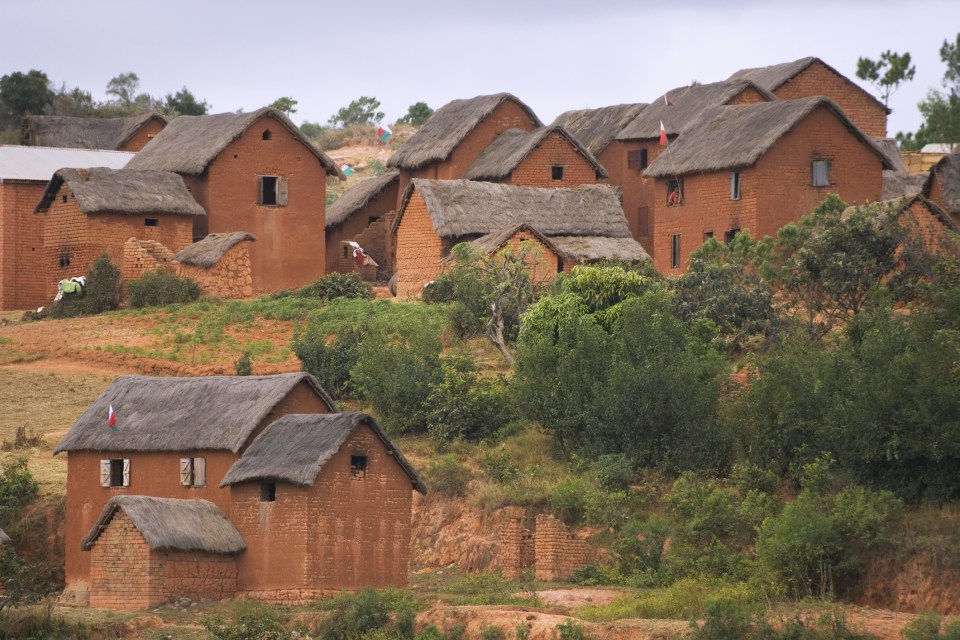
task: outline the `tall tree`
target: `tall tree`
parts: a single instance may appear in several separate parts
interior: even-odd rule
[[[174,94],[167,94],[164,100],[163,107],[163,112],[170,116],[185,115],[207,115],[210,105],[204,100],[199,100],[184,86],[182,89]]]
[[[268,106],[278,110],[289,116],[297,112],[296,106],[299,102],[291,97],[280,97]]]
[[[353,101],[346,107],[339,109],[337,113],[328,120],[329,124],[333,126],[368,125],[381,121],[385,116],[384,112],[378,111],[382,103],[374,97],[363,96]]]
[[[879,59],[875,61],[862,56],[858,59],[856,75],[860,79],[870,82],[878,91],[885,106],[889,106],[889,97],[904,83],[913,79],[916,69],[911,63],[911,57],[909,53],[899,54],[888,49],[880,55]]]
[[[399,123],[412,125],[417,127],[422,126],[431,116],[435,111],[424,102],[417,102],[409,107],[407,114],[397,121]]]
[[[0,126],[7,127],[18,127],[23,116],[33,114],[42,114],[53,101],[53,93],[49,79],[44,72],[37,70],[31,70],[26,73],[16,72],[3,76],[0,80]]]
[[[109,81],[106,88],[106,93],[113,96],[120,102],[122,107],[128,107],[133,104],[135,98],[139,87],[139,78],[137,74],[133,72],[122,73]]]
[[[924,120],[916,133],[898,133],[896,137],[903,149],[918,149],[928,143],[960,143],[960,33],[953,42],[945,40],[940,49],[940,57],[946,68],[943,79],[943,86],[947,92],[931,90],[917,106]]]

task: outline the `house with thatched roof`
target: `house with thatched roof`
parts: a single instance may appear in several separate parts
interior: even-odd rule
[[[53,174],[62,167],[107,167],[120,170],[132,157],[133,153],[79,149],[59,149],[6,145],[0,145],[0,310],[15,310],[34,309],[49,302],[49,283],[54,276],[47,277],[43,256],[44,242],[44,216],[34,215],[34,209],[41,198]]]
[[[436,111],[425,124],[388,159],[387,166],[400,170],[399,194],[403,194],[412,178],[440,179],[461,179],[480,154],[495,138],[508,129],[532,130],[544,126],[529,106],[508,92],[452,101]]]
[[[633,240],[620,207],[619,191],[607,185],[585,185],[567,188],[541,188],[462,180],[429,180],[415,179],[407,188],[395,221],[397,296],[417,296],[424,285],[440,273],[442,262],[454,245],[493,234],[508,234],[482,241],[498,246],[515,241],[549,238],[551,244],[540,243],[554,255],[545,254],[545,259],[556,260],[554,273],[570,269],[575,263],[611,258],[634,261],[647,258],[643,248]],[[526,232],[521,225],[537,230],[523,237]],[[563,260],[577,254],[578,260]]]
[[[210,233],[248,232],[259,239],[250,249],[254,294],[301,287],[325,274],[325,242],[326,180],[328,176],[343,178],[340,168],[319,149],[281,112],[269,107],[245,114],[230,113],[176,118],[130,161],[129,169],[175,172],[181,175],[194,198],[208,214],[195,220],[193,238],[198,241]]]
[[[151,113],[138,116],[113,118],[101,118],[58,116],[26,116],[23,120],[21,130],[21,144],[27,146],[110,150],[136,152],[143,148],[148,142],[167,126],[168,121],[162,114]]]
[[[777,100],[771,93],[749,81],[700,84],[674,88],[642,109],[615,137],[616,148],[621,160],[614,165],[619,167],[619,172],[614,174],[611,183],[623,188],[623,210],[634,237],[650,251],[653,244],[651,219],[655,197],[650,181],[643,179],[643,173],[665,148],[660,144],[661,122],[668,140],[673,141],[684,130],[696,122],[706,110],[720,105],[748,104]]]
[[[939,256],[950,256],[960,259],[960,225],[946,212],[935,203],[919,194],[887,200],[869,205],[868,210],[874,214],[875,224],[881,227],[893,223],[899,227],[901,265],[904,261],[904,251],[910,254],[915,265],[925,262],[929,265]],[[848,216],[858,208],[852,205],[841,215]]]
[[[222,299],[237,299],[248,298],[253,295],[251,266],[249,245],[257,240],[253,235],[245,232],[212,233],[171,256],[171,261],[178,276],[192,279],[198,283],[203,294]]]
[[[750,80],[783,100],[817,96],[827,96],[844,111],[847,117],[869,136],[880,139],[886,138],[887,118],[890,111],[880,100],[832,67],[818,58],[810,56],[789,62],[754,68],[738,70],[728,80]]]
[[[357,272],[366,280],[381,278],[393,273],[393,251],[392,236],[390,232],[399,196],[400,170],[388,169],[380,175],[364,178],[345,192],[327,209],[326,226],[326,271],[344,273]],[[378,263],[379,267],[360,265],[354,258],[350,241],[356,242]]]
[[[755,237],[775,234],[778,229],[808,213],[829,194],[837,194],[850,204],[881,199],[883,170],[891,167],[884,152],[827,97],[810,98],[718,107],[706,111],[649,165],[642,175],[651,183],[655,196],[651,218],[653,263],[664,273],[678,273],[685,267],[691,253],[710,237],[730,241],[741,229],[749,229]]]
[[[960,151],[945,156],[931,168],[922,188],[922,194],[935,203],[956,221],[960,223]]]
[[[35,210],[44,220],[43,263],[48,278],[47,293],[52,298],[59,280],[85,274],[96,258],[105,251],[120,269],[122,277],[129,279],[141,275],[130,271],[125,261],[124,245],[129,238],[154,242],[175,252],[190,244],[194,218],[204,218],[207,214],[187,190],[182,178],[175,173],[158,171],[140,171],[125,169],[92,168],[88,169],[60,169],[53,174]]]

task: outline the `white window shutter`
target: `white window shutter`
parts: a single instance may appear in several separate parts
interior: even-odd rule
[[[191,482],[191,458],[180,458],[180,484],[183,486],[190,486]]]
[[[100,460],[100,485],[103,487],[111,487],[111,462],[108,458],[107,460]]]
[[[279,177],[277,181],[277,204],[281,206],[286,206],[288,203],[288,177]]]
[[[193,458],[194,470],[194,486],[199,486],[201,487],[206,485],[205,462],[205,458],[201,457]]]
[[[123,459],[123,484],[122,486],[126,487],[130,486],[130,459]]]

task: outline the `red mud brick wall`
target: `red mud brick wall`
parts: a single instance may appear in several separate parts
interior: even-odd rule
[[[154,552],[152,560],[163,567],[161,596],[164,601],[185,597],[195,600],[221,600],[233,597],[237,590],[237,575],[236,556],[231,556],[190,552]]]
[[[351,255],[344,257],[341,246],[344,241],[354,240],[358,242],[386,273],[392,273],[390,228],[399,195],[396,182],[341,224],[326,229],[326,273],[337,272],[348,273],[356,270],[356,264]],[[379,217],[378,221],[370,223],[370,217]],[[389,218],[389,223],[384,222]]]
[[[411,297],[419,295],[424,284],[435,278],[440,272],[440,261],[443,256],[443,243],[435,231],[424,200],[420,192],[414,192],[411,197],[396,232],[396,253],[397,293],[398,297]]]
[[[504,182],[508,184],[539,187],[571,187],[583,184],[593,184],[597,182],[596,171],[591,163],[571,145],[569,141],[559,133],[555,131],[550,134],[525,158],[519,164]],[[563,166],[563,178],[559,180],[552,180],[552,166]]]
[[[90,606],[96,608],[127,610],[147,609],[158,605],[163,601],[162,588],[162,567],[151,560],[151,551],[132,521],[122,510],[118,510],[91,550],[90,589]]]
[[[47,277],[45,273],[43,255],[44,231],[44,216],[34,213],[34,208],[41,198],[47,184],[40,182],[7,181],[0,183],[0,310],[32,309],[49,303],[50,299],[47,295]]]
[[[118,148],[119,151],[134,152],[140,151],[143,147],[153,139],[158,133],[164,129],[166,125],[157,119],[151,119],[124,144]]]

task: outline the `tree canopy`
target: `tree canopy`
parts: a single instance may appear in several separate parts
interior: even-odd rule
[[[14,127],[19,126],[21,119],[26,115],[37,115],[45,113],[47,109],[53,102],[54,94],[51,88],[50,80],[44,72],[31,69],[28,73],[16,72],[3,76],[0,80],[0,127]]]
[[[291,97],[280,97],[268,106],[282,112],[286,115],[289,116],[297,112],[296,106],[299,102]]]
[[[911,65],[911,57],[909,53],[899,54],[888,49],[882,53],[876,61],[863,57],[858,58],[856,75],[859,79],[867,81],[877,88],[885,106],[889,106],[889,97],[904,83],[913,79],[916,69],[915,65]]]
[[[174,117],[178,115],[207,115],[210,106],[205,100],[199,100],[184,86],[182,89],[174,94],[167,94],[164,100],[163,109],[166,114]]]
[[[939,52],[941,60],[946,67],[942,82],[945,92],[931,89],[924,100],[917,104],[923,119],[922,124],[915,133],[898,133],[896,137],[902,148],[909,149],[918,149],[929,143],[960,143],[960,32],[954,41],[944,40]]]
[[[362,96],[353,101],[346,107],[339,109],[338,112],[329,119],[328,123],[333,126],[367,125],[376,123],[381,121],[386,116],[383,112],[378,110],[382,104],[374,97]]]
[[[401,124],[407,124],[418,127],[423,125],[432,115],[435,111],[424,102],[417,102],[409,107],[407,114],[400,118],[397,122]]]

